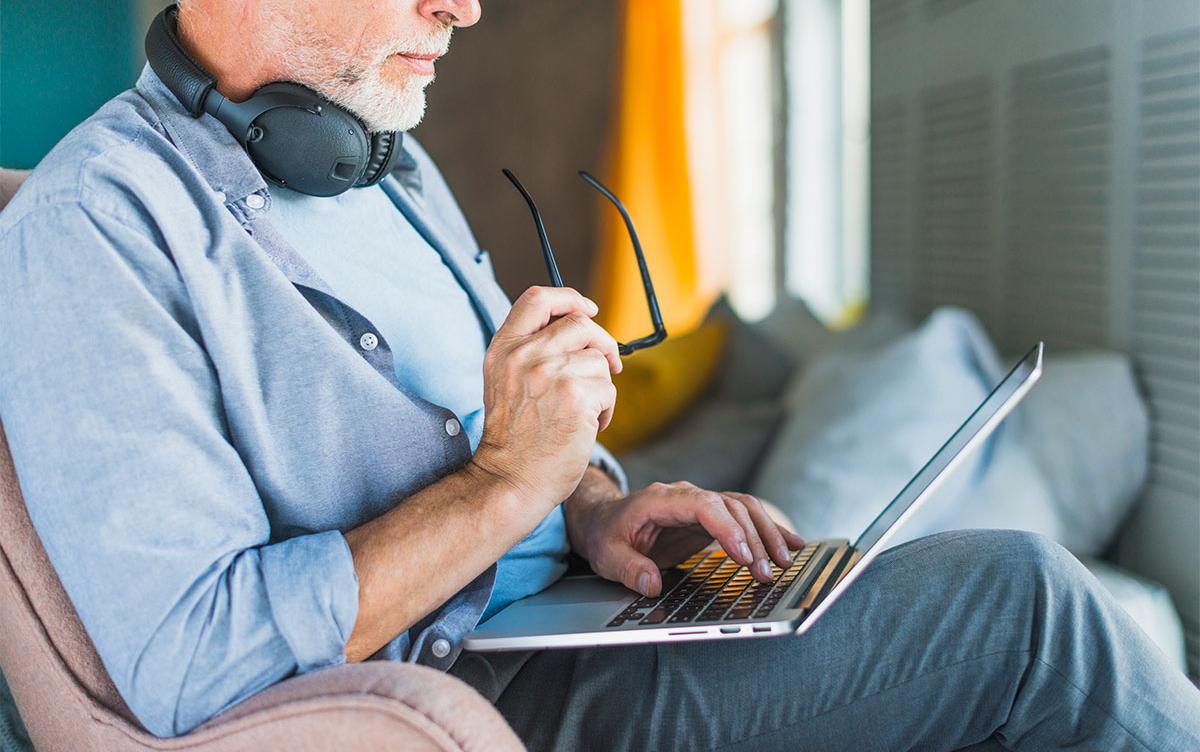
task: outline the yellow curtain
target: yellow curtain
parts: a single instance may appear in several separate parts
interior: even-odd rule
[[[688,0],[623,0],[623,35],[618,86],[618,107],[609,169],[605,181],[630,210],[642,242],[668,331],[673,337],[698,325],[717,292],[706,281],[696,249],[692,193],[689,178],[686,99],[684,3]],[[649,334],[651,329],[638,268],[627,234],[618,214],[605,202],[598,252],[594,265],[593,287],[600,312],[597,320],[621,341]]]

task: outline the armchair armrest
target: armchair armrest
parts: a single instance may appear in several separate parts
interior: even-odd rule
[[[3,209],[24,180],[29,175],[28,171],[0,168],[0,209]]]
[[[378,750],[513,750],[525,750],[521,742],[497,711],[484,698],[460,680],[424,666],[374,660],[327,669],[286,680],[229,709],[185,737],[191,744],[215,751],[276,748],[294,750],[363,749]]]

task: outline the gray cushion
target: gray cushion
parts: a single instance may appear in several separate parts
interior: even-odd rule
[[[708,319],[723,321],[730,329],[723,359],[707,396],[710,401],[740,403],[765,402],[779,399],[797,364],[797,359],[754,326],[742,321],[731,308],[726,298],[722,296],[709,312]]]
[[[774,401],[750,403],[718,402],[710,400],[699,405],[661,438],[624,455],[620,459],[629,479],[631,488],[640,488],[654,481],[667,482],[686,480],[706,489],[744,491],[748,486],[749,479],[778,426],[782,413],[779,403]]]
[[[999,367],[995,354],[975,317],[959,309],[939,309],[919,329],[881,347],[829,352],[798,373],[785,398],[788,413],[777,437],[751,487],[752,492],[780,506],[790,516],[800,534],[809,537],[856,537],[921,467],[988,393]],[[942,498],[955,498],[974,483],[982,452],[976,452],[935,494]]]
[[[1148,474],[1149,416],[1127,357],[1113,352],[1083,352],[1048,356],[1043,380],[1030,394],[1022,408],[1025,425],[1024,438],[1030,454],[1047,481],[1063,531],[1060,542],[1078,555],[1097,555],[1111,542],[1134,504]]]
[[[978,485],[965,494],[952,498],[943,497],[938,508],[901,533],[902,540],[945,529],[968,528],[1015,528],[1044,534],[1080,556],[1099,556],[1113,539],[1143,485],[1147,473],[1148,417],[1126,357],[1113,352],[1048,353],[1043,377],[998,433]]]

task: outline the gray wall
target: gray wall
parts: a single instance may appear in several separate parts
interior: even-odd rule
[[[456,31],[449,55],[439,62],[438,77],[430,89],[426,119],[414,132],[442,168],[483,247],[490,251],[501,283],[511,295],[532,284],[546,284],[547,278],[529,212],[516,191],[500,174],[501,167],[511,168],[533,194],[543,214],[565,284],[583,288],[587,286],[600,208],[598,196],[575,175],[580,168],[599,173],[603,168],[615,100],[613,86],[617,69],[618,3],[581,0],[524,0],[484,3],[483,20],[475,27]]]
[[[921,313],[938,304],[959,304],[975,310],[1005,350],[1016,351],[1043,337],[1051,350],[1099,347],[1123,350],[1131,354],[1153,418],[1149,485],[1117,546],[1117,561],[1169,586],[1187,629],[1192,672],[1200,672],[1200,342],[1200,17],[1195,0],[875,0],[872,6],[872,301]]]

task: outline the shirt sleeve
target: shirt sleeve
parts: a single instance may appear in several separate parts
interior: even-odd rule
[[[337,530],[273,541],[264,503],[227,430],[219,380],[166,239],[152,224],[121,220],[74,203],[42,205],[16,222],[0,239],[0,411],[29,513],[50,559],[117,688],[146,728],[160,737],[186,732],[226,707],[290,675],[344,662],[344,644],[357,616],[357,581],[348,545]]]
[[[624,495],[628,495],[630,490],[626,473],[619,462],[601,443],[597,442],[594,446],[590,457],[589,464],[595,466],[607,474],[616,484]]]

